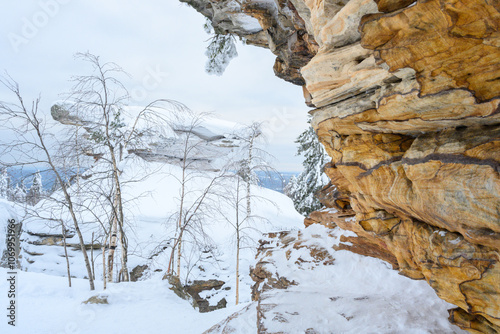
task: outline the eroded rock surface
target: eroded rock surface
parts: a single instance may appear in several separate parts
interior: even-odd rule
[[[320,223],[331,228],[335,225],[357,233],[357,238],[346,237],[343,249],[384,259],[403,274],[416,279],[425,279],[441,298],[458,306],[450,314],[450,320],[471,332],[500,333],[500,2],[494,0],[423,0],[413,1],[377,0],[295,0],[243,1],[230,12],[225,1],[197,0],[198,8],[216,27],[219,22],[235,21],[234,16],[243,15],[256,19],[262,30],[247,32],[229,25],[219,24],[222,30],[247,38],[248,42],[269,48],[277,57],[275,69],[277,76],[303,86],[307,104],[314,107],[312,123],[332,160],[324,169],[332,182],[320,195],[328,210],[312,214],[305,224]]]

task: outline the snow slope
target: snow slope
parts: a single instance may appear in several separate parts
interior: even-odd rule
[[[333,333],[397,333],[414,334],[433,333],[437,334],[454,333],[468,333],[448,322],[448,309],[455,307],[438,298],[434,291],[426,282],[413,280],[400,275],[388,264],[378,259],[363,256],[343,250],[335,251],[332,247],[339,244],[340,235],[353,234],[336,228],[332,231],[320,225],[313,225],[298,232],[289,233],[283,240],[269,239],[270,245],[266,245],[266,250],[271,250],[272,255],[264,257],[266,269],[294,283],[286,289],[273,289],[262,292],[259,303],[254,304],[235,316],[230,320],[213,327],[210,333],[230,333],[232,329],[236,333],[257,333],[257,306],[262,315],[260,322],[261,328],[266,328],[268,333]],[[326,250],[330,256],[325,259],[333,259],[333,264],[318,260],[311,256],[311,249]],[[297,239],[302,241],[297,248]]]
[[[171,248],[162,249],[169,245],[167,241],[175,234],[175,223],[172,219],[179,205],[181,168],[163,163],[145,163],[138,158],[131,158],[123,164],[123,189],[127,210],[126,214],[128,218],[126,229],[129,243],[129,271],[139,265],[147,264],[149,268],[144,277],[163,274],[168,266]],[[210,248],[210,253],[206,254],[186,244],[186,254],[190,256],[183,264],[181,277],[183,281],[216,278],[227,282],[226,288],[231,288],[234,295],[235,267],[235,231],[222,216],[232,219],[235,210],[229,204],[212,197],[204,210],[212,211],[204,223],[205,239],[203,244]],[[302,226],[303,217],[294,210],[291,200],[282,194],[256,186],[252,186],[252,192],[256,198],[252,200],[253,214],[267,219],[255,221],[247,234],[246,243],[241,255],[242,288],[245,292],[242,301],[248,301],[251,282],[248,273],[261,233],[286,229],[296,229]],[[37,218],[31,218],[25,222],[22,236],[24,252],[22,265],[29,271],[41,272],[59,276],[67,276],[63,246],[39,245],[43,239],[33,234],[61,234],[60,223]],[[95,244],[101,241],[100,225],[94,223],[95,216],[83,212],[80,218],[83,222],[81,229],[86,243],[91,244],[93,232]],[[69,247],[71,274],[82,279],[87,276],[81,251],[77,248]],[[194,200],[216,174],[210,173],[203,175],[194,175],[187,201]],[[102,287],[102,254],[100,249],[95,249],[93,253],[97,283],[97,287]],[[48,217],[55,212],[52,204],[41,201],[35,209],[40,216]],[[229,192],[234,182],[230,179],[220,184],[218,191]],[[78,244],[78,236],[66,239],[68,244]],[[70,217],[66,214],[65,219],[67,228],[72,225]],[[93,213],[104,217],[106,212],[101,212],[96,208]],[[235,300],[233,296],[227,299],[230,304]]]
[[[76,248],[68,247],[72,276],[73,288],[68,288],[66,265],[63,246],[39,243],[45,239],[37,235],[57,235],[61,233],[60,223],[33,217],[26,221],[21,239],[23,243],[22,264],[25,272],[19,272],[18,283],[18,328],[12,329],[3,320],[0,324],[0,333],[139,333],[145,330],[151,333],[200,333],[228,316],[250,300],[250,289],[252,282],[249,276],[249,270],[255,256],[257,242],[263,232],[285,229],[296,229],[301,226],[303,217],[294,210],[291,200],[279,193],[252,185],[252,191],[256,198],[252,203],[254,214],[268,219],[256,223],[241,254],[240,305],[235,308],[235,254],[234,229],[223,219],[214,215],[211,220],[206,222],[205,230],[214,249],[209,256],[201,255],[194,267],[183,265],[181,277],[186,281],[217,278],[226,282],[224,289],[203,293],[212,304],[225,297],[229,308],[201,315],[189,302],[181,299],[170,290],[167,281],[161,279],[167,266],[170,251],[164,251],[151,258],[151,253],[156,253],[158,246],[175,230],[169,218],[178,207],[180,167],[159,163],[145,163],[138,158],[132,157],[123,163],[124,196],[127,203],[127,230],[130,248],[129,269],[146,263],[149,267],[143,281],[132,283],[108,284],[107,290],[103,291],[102,278],[101,252],[98,248],[94,252],[97,291],[90,292],[88,288],[82,253]],[[83,213],[79,218],[83,221],[82,230],[86,243],[90,243],[93,231],[98,240],[99,230],[91,215]],[[196,176],[192,185],[193,197],[197,196],[196,189],[204,189],[213,174]],[[109,305],[81,305],[83,301],[96,294],[109,296]],[[34,209],[40,216],[47,217],[55,212],[51,203],[41,201]],[[0,290],[2,305],[8,305],[6,294],[1,292],[8,290],[7,282],[1,279]],[[233,215],[231,206],[223,202],[218,210],[228,217]],[[233,181],[224,181],[220,187],[229,191]],[[77,244],[77,235],[67,239],[67,244]],[[64,216],[67,228],[71,226],[70,216]],[[78,193],[74,184],[71,190],[76,199]],[[4,277],[8,271],[0,268],[0,277]],[[106,214],[97,210],[95,214]]]
[[[198,313],[189,302],[178,297],[163,278],[170,258],[171,240],[176,234],[176,213],[179,206],[181,167],[163,162],[147,162],[131,154],[121,162],[122,189],[126,207],[126,232],[129,246],[128,271],[139,265],[147,265],[148,269],[139,282],[110,284],[103,291],[102,254],[99,246],[90,254],[95,261],[96,291],[89,292],[83,258],[76,235],[67,237],[69,257],[73,287],[67,287],[65,250],[61,245],[62,219],[70,230],[72,225],[69,214],[52,202],[42,201],[30,209],[40,217],[25,219],[21,237],[23,270],[18,275],[18,328],[9,327],[5,318],[0,323],[0,333],[155,333],[196,334],[212,328],[210,333],[254,333],[257,329],[257,305],[265,315],[260,324],[272,332],[301,333],[463,333],[448,323],[446,310],[450,305],[439,299],[427,283],[400,276],[384,262],[345,251],[334,251],[332,247],[337,244],[342,231],[313,226],[303,230],[303,217],[295,211],[292,201],[282,194],[253,185],[252,215],[257,217],[246,225],[245,236],[240,256],[240,305],[235,306],[236,270],[236,252],[234,223],[236,210],[232,202],[236,188],[235,178],[225,176],[218,180],[215,188],[217,195],[209,196],[200,216],[199,226],[203,231],[190,231],[184,239],[181,278],[183,284],[198,280],[218,279],[226,282],[220,290],[201,293],[213,305],[225,297],[228,308],[205,314]],[[264,233],[286,231],[296,239],[300,237],[305,247],[293,249],[269,239],[275,249],[267,264],[269,272],[297,283],[285,290],[272,289],[262,293],[260,304],[251,301],[250,267],[255,266],[258,241]],[[109,214],[104,207],[97,205],[91,210],[82,210],[78,217],[86,244],[103,242],[101,227],[96,221],[109,222]],[[186,201],[191,206],[219,172],[191,173]],[[70,192],[75,201],[90,205],[86,196],[100,187],[110,186],[104,181],[100,183],[72,184]],[[200,136],[211,140],[231,125],[211,120],[198,129]],[[317,263],[307,250],[313,247],[324,249],[333,260],[329,265]],[[0,268],[0,309],[7,305],[7,269]],[[95,294],[107,298],[109,305],[81,304]],[[0,201],[0,219],[14,215],[11,205]],[[96,177],[105,168],[98,164],[86,172],[86,177]],[[0,240],[5,235],[4,227],[0,224]],[[22,207],[16,206],[20,218],[24,215]],[[119,247],[115,263],[119,264]]]

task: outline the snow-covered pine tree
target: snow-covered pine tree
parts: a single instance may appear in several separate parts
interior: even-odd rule
[[[15,202],[20,203],[25,203],[26,201],[27,193],[25,184],[21,181],[18,185],[17,183],[13,191],[13,198]]]
[[[292,175],[285,186],[284,185],[283,191],[286,195],[292,199],[295,205],[295,199],[294,199],[296,192],[297,194],[297,189],[298,185],[297,178],[298,175]]]
[[[207,56],[206,71],[207,73],[219,76],[222,75],[232,59],[238,55],[235,43],[235,38],[232,34],[226,33],[221,33],[215,30],[208,19],[204,27],[205,31],[212,36],[210,39],[210,43],[207,47],[205,54]]]
[[[43,190],[42,179],[41,175],[39,171],[37,171],[34,175],[33,177],[31,189],[30,187],[28,195],[28,201],[30,205],[35,205],[40,200]]]
[[[8,174],[7,169],[3,169],[1,173],[0,174],[0,198],[7,199],[8,199],[10,183],[10,179]]]
[[[321,208],[322,206],[318,199],[315,197],[315,193],[328,183],[328,178],[323,171],[323,167],[329,158],[324,148],[320,143],[316,133],[310,125],[297,139],[295,142],[298,143],[297,155],[302,155],[304,158],[303,163],[304,171],[296,177],[292,177],[284,190],[286,195],[292,199],[295,207],[298,212],[305,216],[312,212]]]

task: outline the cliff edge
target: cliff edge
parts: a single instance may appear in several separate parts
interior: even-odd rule
[[[346,241],[346,249],[388,261],[404,275],[416,279],[425,279],[442,299],[458,307],[450,311],[451,322],[471,332],[500,333],[500,13],[500,1],[493,0],[180,0],[188,3],[208,18],[218,33],[231,33],[242,37],[247,43],[268,48],[277,56],[274,69],[277,76],[294,84],[303,86],[306,103],[314,108],[312,124],[332,160],[324,169],[332,183],[319,194],[326,207],[335,209],[314,213],[308,223],[335,224],[358,235]],[[248,22],[259,22],[260,29]]]

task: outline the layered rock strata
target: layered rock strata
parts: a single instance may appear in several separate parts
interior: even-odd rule
[[[336,224],[359,235],[350,241],[352,251],[384,259],[408,277],[427,280],[441,298],[456,305],[457,309],[450,311],[450,320],[470,332],[500,333],[500,15],[500,2],[496,0],[338,0],[305,0],[233,1],[197,0],[195,7],[226,33],[235,33],[260,46],[267,46],[277,56],[275,71],[279,77],[304,87],[306,100],[312,107],[312,123],[332,160],[324,169],[332,183],[319,195],[328,210],[313,214],[306,223]],[[259,21],[260,28],[250,32],[239,29],[235,15],[246,15]],[[220,23],[231,21],[233,26]]]

